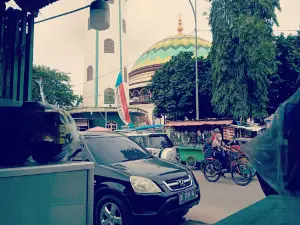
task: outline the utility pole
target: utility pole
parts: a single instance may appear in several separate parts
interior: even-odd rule
[[[195,2],[194,7],[191,1],[192,0],[189,0],[190,5],[191,5],[194,17],[195,23],[195,70],[196,94],[196,120],[199,120],[199,102],[198,79],[198,34],[197,17],[197,0],[195,0]]]

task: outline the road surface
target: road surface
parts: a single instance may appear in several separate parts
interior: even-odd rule
[[[261,189],[256,177],[249,185],[244,187],[236,185],[232,180],[230,175],[228,173],[227,178],[221,178],[217,183],[211,183],[206,180],[203,175],[202,171],[193,171],[200,185],[201,193],[201,201],[199,205],[191,209],[184,220],[180,221],[162,221],[150,222],[147,224],[144,220],[142,225],[187,225],[213,224],[226,217],[264,198],[264,195]]]
[[[187,216],[187,220],[201,221],[208,224],[213,224],[226,217],[233,214],[238,211],[264,198],[264,194],[262,191],[258,181],[256,177],[254,179],[249,185],[244,187],[236,185],[231,178],[231,176],[226,174],[227,178],[221,178],[217,183],[211,183],[206,180],[201,171],[193,171],[200,185],[201,196],[201,200],[199,205],[191,209]]]

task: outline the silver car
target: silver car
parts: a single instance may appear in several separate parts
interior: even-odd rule
[[[180,158],[178,149],[174,147],[173,143],[172,142],[167,135],[168,134],[160,133],[145,133],[131,132],[129,133],[124,133],[122,134],[126,136],[139,144],[143,147],[147,149],[152,155],[158,158],[172,162],[178,164],[180,163]]]

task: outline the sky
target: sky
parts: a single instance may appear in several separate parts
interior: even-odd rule
[[[73,14],[35,25],[34,54],[34,64],[42,64],[69,73],[76,93],[81,95],[84,79],[84,43],[85,27],[87,20],[85,12],[78,12]],[[128,68],[131,68],[140,55],[156,42],[166,37],[177,34],[178,18],[179,12],[182,16],[184,29],[183,33],[190,34],[194,31],[194,19],[191,7],[188,0],[128,0],[127,5],[127,39],[128,53]],[[277,12],[280,27],[273,28],[276,30],[295,30],[299,29],[300,21],[300,0],[281,0],[281,12]],[[39,15],[36,21],[60,14],[86,5],[86,0],[61,0],[41,10]],[[209,41],[212,41],[212,37],[207,17],[202,14],[209,9],[210,5],[206,0],[197,0],[198,22],[199,36]],[[9,5],[14,5],[14,2],[10,2]],[[287,31],[286,34],[291,33]]]

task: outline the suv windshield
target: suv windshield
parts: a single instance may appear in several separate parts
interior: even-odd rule
[[[86,139],[87,145],[91,153],[98,164],[107,165],[107,164],[123,162],[137,160],[146,158],[150,156],[148,152],[147,152],[137,144],[128,138],[124,137],[91,137]]]
[[[150,142],[150,146],[148,147],[155,148],[166,148],[173,147],[173,145],[171,141],[168,137],[167,135],[150,135],[149,137],[150,141],[148,142]]]
[[[145,136],[130,136],[132,137],[128,137],[133,140],[143,147],[145,148],[149,147],[147,145],[147,138],[149,137]]]

